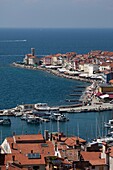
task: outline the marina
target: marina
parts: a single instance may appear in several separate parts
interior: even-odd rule
[[[17,134],[36,133],[42,129],[48,129],[51,131],[55,131],[57,130],[56,126],[57,122],[46,122],[35,124],[30,124],[23,120],[21,118],[18,113],[14,114],[11,110],[16,107],[20,105],[28,106],[30,102],[33,107],[35,103],[46,103],[50,108],[50,112],[57,112],[65,114],[69,117],[69,121],[65,122],[60,122],[60,130],[65,132],[67,134],[78,134],[86,139],[90,138],[95,138],[96,134],[95,129],[95,121],[97,117],[99,121],[104,122],[108,122],[112,117],[112,104],[107,103],[104,105],[94,100],[93,105],[85,105],[84,101],[88,101],[82,96],[84,92],[86,87],[90,85],[94,80],[86,80],[82,77],[67,75],[60,74],[55,70],[51,70],[43,68],[35,69],[31,66],[27,67],[12,67],[12,62],[23,61],[24,55],[29,53],[29,49],[33,46],[36,50],[36,55],[40,54],[43,55],[56,54],[59,52],[63,54],[68,51],[75,51],[80,54],[87,54],[90,50],[100,49],[110,51],[112,51],[111,40],[112,31],[104,31],[100,30],[92,32],[92,39],[88,38],[89,36],[89,30],[80,31],[80,35],[76,30],[64,30],[62,35],[61,33],[58,40],[58,35],[63,31],[61,30],[54,32],[51,36],[51,31],[49,30],[42,31],[45,35],[42,39],[40,30],[28,30],[28,32],[25,30],[15,30],[14,28],[13,32],[9,30],[9,32],[5,31],[0,31],[1,39],[3,39],[7,32],[7,39],[19,39],[18,35],[23,36],[20,38],[28,41],[24,42],[12,42],[14,43],[7,42],[1,43],[0,66],[0,70],[3,74],[0,74],[1,85],[0,92],[1,97],[0,100],[0,118],[7,118],[7,115],[11,120],[11,126],[0,126],[0,131],[2,134],[2,141],[6,136],[10,136],[14,132]],[[80,97],[81,101],[73,102],[66,102],[65,99],[74,99],[79,100],[79,96],[69,96],[69,94],[77,93],[81,93]],[[100,43],[99,39],[95,39],[94,32],[99,36],[104,37],[106,40]],[[50,43],[53,42],[53,38],[56,39],[55,43]],[[78,44],[78,46],[75,50],[75,44]],[[66,38],[67,35],[69,35],[70,39]],[[62,41],[65,37],[67,41]],[[104,132],[100,127],[102,134]],[[28,38],[30,34],[32,37]],[[73,44],[71,42],[73,38]],[[87,41],[87,44],[83,43]],[[101,121],[102,118],[105,121]],[[106,32],[106,39],[105,36],[105,32]],[[45,39],[49,36],[49,38]],[[83,40],[82,38],[86,38]],[[34,110],[33,108],[30,110]],[[83,127],[87,127],[86,129]],[[84,88],[80,87],[83,86]]]

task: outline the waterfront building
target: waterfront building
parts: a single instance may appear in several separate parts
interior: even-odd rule
[[[110,63],[106,62],[102,63],[101,63],[99,67],[99,70],[102,72],[106,70],[110,70]]]
[[[100,93],[104,93],[113,92],[113,85],[105,83],[104,84],[100,84],[99,87],[99,91]]]
[[[52,65],[52,55],[48,55],[50,56],[46,56],[40,60],[42,60],[42,65]]]
[[[90,74],[88,75],[93,75],[94,73],[98,71],[99,67],[98,65],[94,64],[84,64],[84,72]]]
[[[39,60],[35,55],[35,49],[33,48],[31,48],[31,54],[26,54],[24,60],[23,58],[23,63],[27,65],[36,65],[34,64],[38,65],[39,64]]]

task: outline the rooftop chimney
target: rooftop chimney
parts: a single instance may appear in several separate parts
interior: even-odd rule
[[[15,161],[15,156],[13,154],[12,159],[12,161]]]
[[[45,140],[48,140],[49,139],[49,135],[48,130],[45,130],[44,132],[44,136]]]
[[[31,150],[31,153],[33,153],[33,150]]]
[[[14,146],[13,148],[13,143],[11,143],[11,147],[13,150]]]

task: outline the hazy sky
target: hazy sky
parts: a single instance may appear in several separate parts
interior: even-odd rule
[[[8,27],[17,27],[40,28],[69,28],[67,27],[76,28],[82,28],[86,27],[93,28],[113,28],[113,0],[0,0],[0,26],[1,28]]]

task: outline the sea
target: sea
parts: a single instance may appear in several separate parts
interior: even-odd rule
[[[55,76],[46,72],[38,70],[31,70],[13,67],[11,63],[19,61],[22,62],[25,54],[31,53],[31,48],[35,48],[35,55],[40,58],[51,54],[71,52],[73,51],[79,54],[86,54],[92,50],[113,51],[113,29],[48,29],[29,29],[5,28],[1,28],[0,31],[0,110],[13,108],[21,104],[25,104],[46,103],[50,106],[56,106],[74,104],[76,103],[67,103],[65,99],[71,99],[70,94],[74,93],[74,90],[80,85],[85,87],[81,89],[81,96],[86,87],[90,85],[89,83],[72,80]],[[68,122],[59,123],[59,127],[60,131],[69,136],[78,136],[87,140],[90,141],[97,137],[106,135],[109,132],[104,127],[104,122],[106,122],[113,117],[113,111],[104,111],[102,112],[74,113],[68,114],[69,120]],[[0,143],[2,143],[5,138],[14,134],[18,135],[23,134],[36,134],[41,132],[43,134],[45,129],[50,132],[54,131],[55,132],[59,129],[56,122],[53,123],[51,122],[39,124],[38,125],[34,124],[30,125],[23,121],[18,117],[10,117],[11,121],[11,126],[4,126],[0,125]],[[74,96],[74,99],[79,100],[79,96]]]

